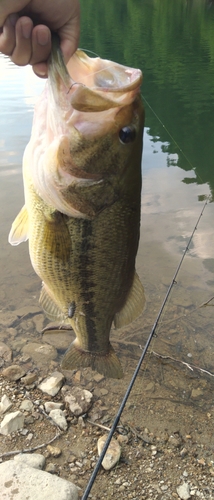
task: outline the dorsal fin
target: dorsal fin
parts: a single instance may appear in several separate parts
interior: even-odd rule
[[[14,221],[11,228],[8,239],[9,243],[13,246],[15,246],[21,243],[22,242],[27,241],[28,237],[28,229],[29,225],[28,214],[26,207],[24,205]]]
[[[115,328],[117,329],[129,324],[141,314],[144,308],[145,304],[145,300],[144,289],[135,270],[135,273],[133,283],[125,304],[119,312],[115,314],[114,321]]]

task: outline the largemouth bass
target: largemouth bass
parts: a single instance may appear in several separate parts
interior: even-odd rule
[[[70,324],[77,336],[65,354],[62,363],[64,369],[89,366],[108,377],[121,378],[123,371],[109,340],[112,322],[118,328],[128,324],[142,313],[145,301],[143,288],[135,270],[135,260],[138,247],[140,223],[141,169],[142,139],[144,119],[144,113],[140,95],[141,71],[98,58],[91,58],[79,49],[72,57],[66,68],[60,50],[58,41],[54,39],[49,65],[49,74],[45,89],[36,105],[31,138],[25,150],[23,161],[23,173],[25,204],[12,226],[9,236],[9,243],[16,245],[28,239],[30,257],[34,270],[43,282],[40,303],[47,317],[62,324]]]

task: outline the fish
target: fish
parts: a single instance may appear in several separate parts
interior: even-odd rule
[[[61,365],[64,370],[89,367],[107,377],[120,378],[124,375],[122,366],[110,342],[110,333],[112,325],[117,329],[129,324],[142,313],[145,303],[144,289],[135,270],[135,262],[139,242],[141,202],[141,165],[144,119],[144,109],[140,93],[142,71],[99,57],[90,57],[79,48],[65,66],[57,37],[53,38],[48,70],[48,78],[43,91],[35,107],[31,136],[23,154],[23,179],[25,203],[12,225],[9,236],[9,243],[14,246],[28,240],[30,260],[35,271],[43,282],[39,301],[48,319],[59,322],[61,327],[68,325],[74,330],[76,337],[65,353]]]

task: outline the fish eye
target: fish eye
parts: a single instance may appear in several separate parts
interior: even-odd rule
[[[130,125],[131,126],[126,126],[122,128],[119,132],[119,138],[121,143],[126,144],[134,141],[136,136],[136,130],[134,126]]]

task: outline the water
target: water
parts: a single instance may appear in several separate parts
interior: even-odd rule
[[[145,98],[146,122],[144,137],[141,237],[137,261],[137,269],[145,288],[147,302],[144,313],[135,323],[116,334],[111,332],[115,347],[120,356],[126,374],[124,380],[106,382],[121,398],[132,374],[144,343],[154,322],[166,292],[207,196],[213,201],[214,179],[213,159],[214,155],[213,126],[214,106],[214,9],[212,2],[176,0],[121,0],[98,3],[94,0],[82,0],[82,32],[80,46],[123,64],[142,68],[144,75],[142,93]],[[214,296],[214,236],[213,232],[214,204],[209,201],[166,308],[151,349],[168,359],[162,359],[150,354],[133,390],[126,418],[143,419],[139,411],[142,401],[149,403],[143,418],[145,424],[166,426],[170,419],[179,420],[179,427],[186,424],[189,406],[194,409],[194,414],[202,423],[204,413],[212,408],[213,377],[199,369],[213,372],[213,301],[206,307],[199,307]],[[30,314],[38,305],[40,282],[31,267],[26,243],[14,248],[9,245],[7,239],[11,224],[23,204],[23,191],[21,169],[23,151],[30,135],[34,104],[44,85],[43,81],[34,76],[31,68],[18,68],[0,54],[0,153],[0,221],[1,243],[0,257],[1,267],[0,287],[1,309],[13,315],[25,307],[26,318],[17,322],[17,329],[1,327],[0,340],[7,341],[18,358],[27,340],[43,342],[40,332],[45,321],[42,313],[30,319]],[[47,337],[44,341],[52,343],[62,352],[69,340],[68,335]],[[41,357],[39,368],[42,373],[47,367]],[[191,370],[181,362],[193,364],[197,369]],[[165,403],[162,411],[158,398]],[[164,416],[157,421],[157,411]]]

